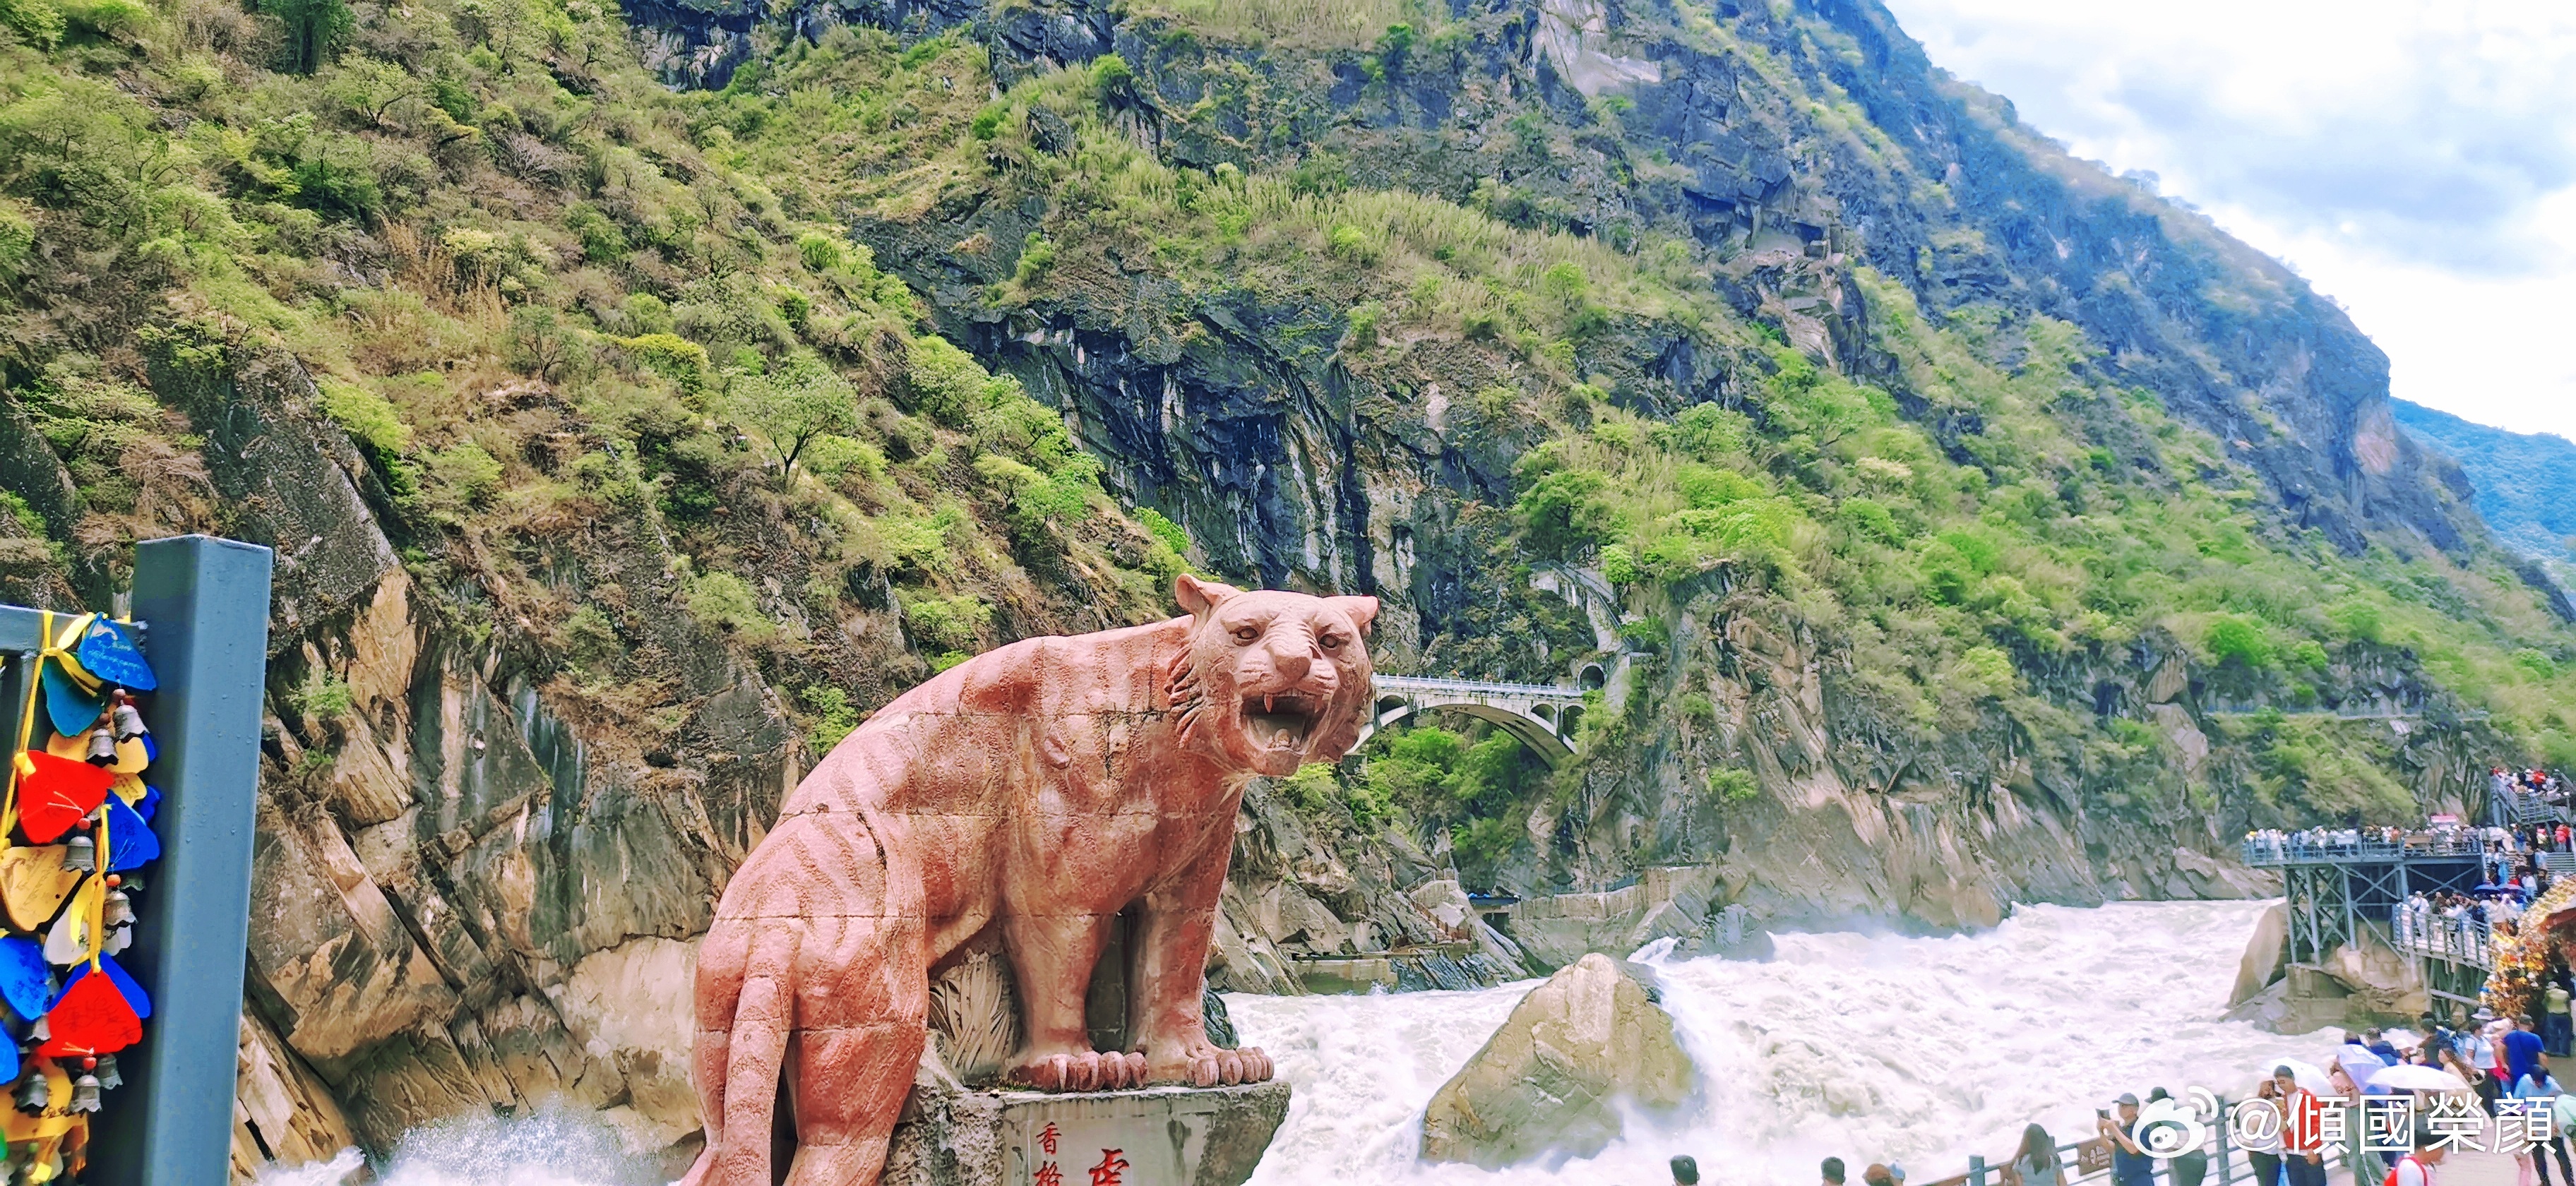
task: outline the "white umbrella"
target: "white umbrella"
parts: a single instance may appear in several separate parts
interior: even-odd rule
[[[2335,1059],[2356,1082],[2367,1082],[2371,1074],[2386,1066],[2387,1062],[2365,1047],[2357,1044],[2345,1044],[2340,1049]]]
[[[2369,1086],[2401,1091],[2463,1091],[2469,1089],[2469,1085],[2453,1072],[2444,1069],[2414,1064],[2401,1064],[2380,1070],[2368,1079]]]
[[[2316,1094],[2331,1094],[2335,1091],[2329,1073],[2311,1063],[2293,1059],[2284,1059],[2276,1062],[2275,1066],[2286,1066],[2290,1068],[2297,1086]]]

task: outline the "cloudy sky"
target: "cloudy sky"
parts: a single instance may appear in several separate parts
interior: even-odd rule
[[[2011,98],[2025,121],[2117,171],[2153,171],[2167,194],[2194,203],[2239,237],[2284,259],[2343,307],[2392,358],[2394,394],[2484,423],[2576,437],[2576,0],[1885,0],[1937,64]]]

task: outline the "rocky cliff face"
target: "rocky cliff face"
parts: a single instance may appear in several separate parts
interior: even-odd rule
[[[196,126],[230,155],[124,207],[76,204],[125,192],[77,167],[131,148],[55,106],[11,112],[71,132],[0,136],[0,229],[43,227],[0,293],[15,353],[0,361],[0,596],[41,605],[109,604],[132,538],[209,529],[279,549],[236,1161],[307,1160],[448,1116],[564,1104],[601,1113],[640,1149],[684,1158],[698,1123],[685,1084],[687,966],[716,894],[812,756],[939,662],[1016,638],[1153,619],[1174,571],[1383,598],[1376,648],[1387,671],[1548,682],[1586,664],[1621,674],[1590,703],[1571,760],[1382,754],[1248,794],[1212,975],[1229,990],[1297,992],[1303,959],[1408,950],[1433,981],[1539,974],[1593,946],[1685,935],[1725,905],[1760,926],[1990,924],[2015,901],[2262,893],[2228,852],[2242,828],[2453,803],[2491,756],[2570,748],[2576,641],[2501,561],[2461,504],[2458,475],[2391,427],[2382,358],[2327,301],[2203,221],[2063,155],[1993,98],[1941,76],[1876,4],[1522,0],[1327,5],[897,0],[596,5],[532,0],[526,14],[430,1],[366,11],[344,59],[312,78],[260,64],[266,27],[198,8],[172,44],[83,33],[54,66],[123,62],[120,86],[65,80],[141,139]],[[828,447],[791,465],[773,395],[848,386]],[[1567,896],[1514,923],[1471,909],[1466,889]]]
[[[1625,744],[1601,747],[1514,821],[1524,836],[1479,879],[1528,894],[1596,887],[1650,864],[1715,865],[1717,895],[1779,925],[1857,917],[1939,927],[1992,924],[2013,901],[2263,893],[2225,854],[2246,808],[2216,810],[2183,790],[2251,775],[2260,755],[2215,716],[2282,690],[2230,686],[2175,638],[2152,635],[2032,668],[2028,676],[2061,712],[2141,721],[2135,754],[2180,764],[2172,796],[2134,811],[2104,810],[2098,795],[2137,771],[2049,745],[2050,723],[1987,713],[1925,746],[1855,691],[1849,643],[1731,573],[1617,595],[1610,616],[1667,629],[1641,650],[1495,557],[1529,435],[1489,431],[1462,409],[1471,391],[1514,367],[1454,349],[1444,381],[1351,365],[1349,309],[1289,296],[1208,292],[1146,258],[1036,292],[1011,285],[1050,218],[1046,201],[1007,180],[894,212],[858,205],[854,236],[916,289],[942,331],[1064,415],[1122,502],[1169,513],[1210,569],[1262,582],[1381,595],[1389,666],[1504,678],[1552,678],[1570,657],[1632,651]],[[1889,349],[1864,268],[1927,309],[1987,308],[2079,326],[2099,381],[2144,391],[2256,475],[2276,522],[2352,553],[2391,533],[2464,554],[2478,534],[2457,504],[2458,476],[2392,429],[2380,354],[2296,278],[2190,217],[2062,155],[1996,100],[1944,79],[1875,4],[1718,7],[1713,53],[1705,12],[1565,0],[1452,7],[1444,46],[1323,48],[1198,40],[1169,21],[1089,3],[633,7],[647,62],[684,85],[723,86],[775,21],[809,37],[846,24],[980,44],[1002,85],[1116,55],[1134,71],[1118,117],[1139,145],[1174,165],[1254,171],[1322,160],[1357,183],[1510,206],[1522,220],[1615,244],[1674,234],[1711,251],[1716,299],[1836,373],[1880,386],[1957,457],[1975,455],[1979,414],[1924,390]],[[666,544],[611,520],[547,560],[565,586],[614,606],[656,659],[648,729],[549,680],[502,597],[423,587],[372,523],[363,460],[308,425],[292,366],[260,364],[200,402],[249,409],[266,431],[209,430],[216,487],[261,509],[244,533],[288,545],[245,1055],[246,1155],[313,1156],[351,1139],[378,1149],[426,1118],[561,1098],[602,1112],[646,1148],[683,1147],[695,1123],[682,1072],[687,952],[715,893],[805,756],[773,684],[708,627],[643,608],[674,597]],[[1260,787],[1249,797],[1215,973],[1232,989],[1296,991],[1295,958],[1457,941],[1462,931],[1405,895],[1458,864],[1448,840]],[[1746,408],[1768,369],[1754,350],[1635,320],[1597,341],[1589,372],[1623,410],[1665,418],[1697,403]],[[2451,719],[2376,744],[2427,794],[2446,793],[2492,741]],[[2337,702],[2438,708],[2445,700],[2393,652],[2342,656],[2323,677]],[[1747,768],[1761,792],[1745,802],[1709,793],[1710,768]],[[1084,628],[1078,614],[1040,609],[1021,628]],[[1532,155],[1531,117],[1573,130]]]
[[[2064,320],[2089,339],[2091,381],[2142,392],[2222,443],[2220,459],[2255,476],[2275,525],[2357,555],[2382,535],[2466,556],[2481,536],[2456,467],[2397,432],[2387,410],[2385,360],[2344,316],[2282,267],[2017,124],[2007,103],[1947,79],[1876,4],[1717,7],[1561,2],[1450,5],[1437,41],[1318,50],[1285,37],[1232,45],[1185,34],[1180,22],[1077,1],[1005,6],[796,7],[799,28],[850,22],[980,43],[1004,83],[1113,53],[1135,73],[1127,126],[1174,166],[1254,171],[1322,160],[1355,183],[1434,194],[1613,244],[1680,235],[1715,254],[1714,292],[1830,368],[1883,389],[1959,459],[1977,455],[1986,425],[1893,354],[1862,275],[1884,278],[1920,308]],[[1487,379],[1453,351],[1407,369],[1354,365],[1345,309],[1192,282],[1187,269],[1110,251],[1116,274],[1003,291],[1052,208],[1005,172],[892,218],[861,207],[857,236],[928,295],[944,330],[1066,412],[1122,497],[1171,512],[1219,568],[1276,583],[1377,593],[1393,667],[1513,679],[1558,679],[1568,657],[1617,648],[1478,544],[1480,514],[1511,502],[1530,440],[1477,432],[1449,392]],[[2032,742],[2032,723],[1992,715],[1926,746],[1851,691],[1853,655],[1790,607],[1719,575],[1633,596],[1619,611],[1669,626],[1670,640],[1640,671],[1642,745],[1594,761],[1569,794],[1529,809],[1526,845],[1484,880],[1523,892],[1604,884],[1649,863],[1723,863],[1731,891],[1781,917],[1907,917],[1940,926],[1991,923],[2011,901],[2252,892],[2267,883],[2229,868],[2225,841],[2245,817],[2175,804],[2147,820],[2084,811],[2084,801],[2133,773]],[[2029,674],[2076,714],[2134,716],[2191,782],[2227,781],[2257,759],[2227,744],[2213,714],[2258,706],[2265,692],[2212,687],[2179,639],[2152,636],[2043,664]],[[1764,368],[1671,324],[1635,323],[1588,344],[1593,379],[1650,418],[1702,403],[1750,408]],[[2491,737],[2463,738],[2456,716],[2357,743],[2386,750],[2424,793],[2461,793]],[[2332,701],[2410,712],[2443,700],[2394,656],[2354,655],[2323,675]],[[1776,794],[1727,810],[1705,793],[1703,771],[1732,757]],[[1533,150],[1533,120],[1574,131]],[[1669,710],[1693,695],[1714,707],[1697,721]]]

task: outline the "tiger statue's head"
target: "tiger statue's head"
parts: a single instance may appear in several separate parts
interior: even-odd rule
[[[1321,597],[1286,591],[1247,591],[1182,575],[1176,581],[1177,600],[1191,616],[1189,642],[1166,686],[1184,745],[1240,770],[1272,777],[1291,775],[1304,763],[1337,761],[1355,745],[1370,712],[1372,667],[1364,639],[1380,607],[1376,598],[1364,596]]]

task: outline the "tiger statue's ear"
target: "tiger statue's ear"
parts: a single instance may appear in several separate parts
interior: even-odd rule
[[[1373,622],[1379,611],[1379,600],[1372,596],[1333,596],[1325,599],[1327,603],[1346,614],[1361,633],[1366,636],[1371,633]]]
[[[1175,595],[1181,609],[1204,621],[1224,600],[1240,594],[1241,590],[1219,582],[1202,581],[1184,572],[1175,579]]]

